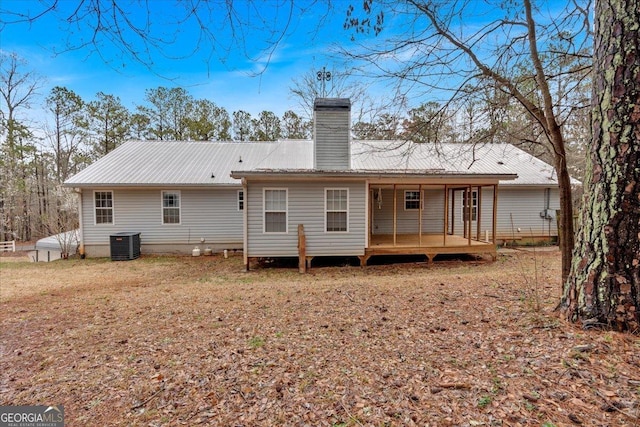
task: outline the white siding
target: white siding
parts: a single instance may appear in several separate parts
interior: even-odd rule
[[[366,241],[366,185],[362,183],[332,181],[323,183],[252,183],[245,198],[248,224],[248,257],[297,256],[297,224],[304,224],[307,238],[307,255],[312,256],[352,256],[363,255]],[[109,235],[119,232],[140,232],[144,252],[184,252],[194,245],[199,245],[201,236],[206,239],[205,245],[221,245],[225,248],[242,248],[243,232],[243,212],[238,210],[237,197],[238,189],[181,189],[181,224],[162,225],[161,191],[173,188],[141,189],[103,189],[113,191],[114,224],[95,224],[93,188],[83,189],[82,206],[83,242],[86,247],[103,247],[102,256],[108,256]],[[546,207],[546,189],[541,187],[514,188],[500,186],[498,200],[498,238],[503,239],[551,236],[557,236],[556,219],[543,219],[540,214]],[[288,234],[264,234],[263,229],[263,191],[265,187],[288,188]],[[326,188],[347,188],[349,192],[349,232],[325,232],[325,209],[324,200]],[[441,233],[443,229],[443,190],[432,187],[423,187],[423,233]],[[383,206],[380,210],[372,196],[373,234],[393,234],[393,191],[383,189]],[[398,189],[397,206],[397,234],[418,232],[418,210],[404,210],[404,189]],[[487,231],[492,238],[492,190],[487,188],[482,193],[481,238]],[[454,222],[456,235],[462,234],[463,228],[461,212],[462,192],[456,192]],[[553,186],[550,190],[550,210],[555,213],[559,206],[558,190]],[[473,223],[474,235],[477,229]]]
[[[498,191],[497,224],[497,236],[499,240],[508,239],[551,237],[557,236],[557,225],[555,217],[555,212],[559,207],[559,199],[557,187],[546,189],[542,187],[526,187],[514,188],[510,186],[499,186]],[[487,230],[490,238],[492,238],[493,193],[492,189],[484,189],[482,193],[481,204],[482,215],[481,220],[481,233],[483,239]],[[455,234],[462,234],[464,228],[462,212],[463,191],[457,191],[455,198],[455,210],[454,214],[455,228]],[[547,191],[550,191],[549,204],[549,209],[553,212],[554,216],[551,220],[542,218],[540,214],[547,205],[546,197]],[[472,224],[474,236],[476,232],[476,223],[475,220]]]
[[[162,214],[161,191],[176,190],[171,188],[160,188],[156,189],[113,189],[114,224],[94,224],[93,189],[83,190],[83,239],[85,245],[109,245],[109,235],[119,232],[140,232],[143,248],[148,245],[185,244],[200,244],[200,239],[205,237],[205,244],[226,243],[237,243],[237,247],[242,248],[242,229],[243,219],[242,212],[238,210],[237,189],[180,189],[181,201],[181,213],[180,224],[162,224]]]
[[[325,111],[327,110],[316,111],[315,126],[315,143],[314,164],[316,169],[325,170],[346,170],[350,168],[350,133],[350,113],[347,108],[342,111]]]
[[[442,233],[444,228],[444,199],[443,188],[437,188],[424,186],[422,190],[422,233]],[[394,197],[392,189],[382,189],[382,205],[380,209],[376,200],[373,201],[373,227],[372,234],[393,234],[393,205]],[[404,189],[397,188],[396,204],[397,234],[414,234],[419,232],[419,210],[405,210]],[[417,187],[410,190],[417,191]],[[376,194],[378,190],[374,188]]]
[[[548,206],[554,215],[559,206],[558,190],[554,187],[547,189],[540,187],[513,188],[512,186],[500,186],[498,195],[497,238],[508,238],[549,237],[558,236],[555,217],[551,220],[542,218],[540,214],[547,206],[547,191],[550,191]],[[442,233],[444,225],[444,203],[443,188],[423,187],[422,233]],[[382,189],[382,209],[378,207],[377,201],[372,198],[373,222],[372,234],[393,234],[393,189]],[[418,210],[404,210],[404,189],[398,188],[396,202],[397,234],[418,233]],[[493,189],[484,187],[481,196],[481,239],[488,230],[489,239],[492,237],[493,203]],[[462,212],[463,191],[456,191],[454,200],[449,200],[449,233],[453,229],[456,235],[462,235],[464,228]],[[477,230],[477,221],[472,222],[473,237]],[[451,209],[454,210],[453,224],[451,224]],[[372,192],[377,193],[375,186]]]
[[[505,188],[499,187],[498,200],[497,236],[503,238],[507,237],[526,238],[532,236],[557,236],[557,224],[554,212],[559,208],[559,194],[557,188],[550,188],[550,209],[554,215],[551,220],[542,218],[540,214],[546,208],[546,188]],[[517,232],[519,227],[521,231]]]
[[[356,256],[364,254],[366,231],[365,218],[366,220],[366,183],[333,182],[295,183],[281,182],[264,184],[256,182],[249,185],[246,208],[248,224],[248,246],[247,257],[265,257],[298,256],[297,246],[298,242],[297,229],[299,223],[304,225],[306,240],[307,256]],[[263,233],[263,188],[288,188],[288,233]],[[348,232],[325,232],[325,188],[345,188],[349,190],[348,219]]]

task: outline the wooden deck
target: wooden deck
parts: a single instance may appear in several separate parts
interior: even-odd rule
[[[371,235],[369,247],[365,249],[365,255],[360,258],[361,264],[365,266],[370,256],[381,255],[409,255],[416,254],[425,255],[430,263],[437,254],[484,254],[491,255],[495,261],[497,254],[496,246],[492,243],[465,238],[457,235],[427,234],[420,236],[417,234],[397,234],[394,241],[394,235]]]

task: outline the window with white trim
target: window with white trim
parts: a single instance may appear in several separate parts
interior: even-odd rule
[[[264,227],[264,233],[287,233],[287,189],[271,189],[265,188],[263,193]]]
[[[348,232],[348,189],[338,189],[327,188],[325,191],[325,208],[326,232]]]
[[[181,195],[179,191],[162,191],[162,224],[180,224],[181,212]]]
[[[477,218],[477,209],[478,195],[477,190],[471,190],[471,220],[476,222]],[[466,190],[462,192],[462,217],[463,221],[468,221],[469,206],[468,201],[468,191]]]
[[[243,211],[244,209],[244,191],[242,190],[238,190],[237,195],[237,207],[238,211]]]
[[[95,224],[114,224],[113,215],[113,191],[94,191],[94,202]]]
[[[404,194],[405,198],[405,210],[416,210],[420,209],[421,203],[421,192],[413,190],[405,190]]]

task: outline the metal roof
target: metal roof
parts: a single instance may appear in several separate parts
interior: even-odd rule
[[[67,242],[69,245],[70,252],[74,253],[78,245],[80,238],[79,229],[75,229],[70,231],[50,236],[37,240],[35,247],[36,250],[45,250],[50,249],[57,250],[61,250],[61,242]]]
[[[73,187],[94,186],[161,186],[240,185],[239,180],[231,178],[231,170],[244,170],[265,167],[274,168],[311,168],[313,163],[313,150],[311,141],[299,140],[288,140],[275,142],[195,142],[173,141],[128,141],[66,181],[64,185]]]
[[[382,170],[390,170],[441,169],[448,172],[461,172],[488,174],[518,174],[515,180],[501,183],[509,185],[527,185],[542,186],[557,185],[557,178],[554,167],[516,147],[510,144],[484,144],[480,145],[466,144],[421,144],[404,141],[353,141],[352,146],[352,168],[357,169]],[[580,184],[578,180],[572,179],[572,184]]]
[[[265,174],[269,171],[291,171],[322,172],[313,170],[313,140],[283,140],[274,142],[195,142],[173,141],[129,141],[119,147],[65,182],[66,186],[74,187],[145,186],[189,186],[240,185],[239,180],[231,177],[232,170],[239,176],[246,170]],[[491,144],[474,147],[467,144],[416,144],[403,141],[351,141],[351,170],[354,175],[378,174],[409,175],[424,174],[495,175],[519,175],[515,180],[502,182],[509,185],[557,185],[554,168],[546,163],[509,144]]]

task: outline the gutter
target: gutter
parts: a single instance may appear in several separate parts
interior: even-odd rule
[[[144,183],[146,184],[134,183],[75,183],[64,183],[62,187],[81,188],[130,188],[153,189],[165,189],[169,187],[174,188],[178,187],[181,188],[209,188],[213,187],[218,188],[241,189],[242,185],[239,183],[164,183]]]
[[[84,237],[83,239],[84,234],[83,219],[83,201],[82,192],[81,188],[74,187],[73,190],[78,196],[78,211],[79,215],[78,218],[79,222],[78,235],[78,251],[81,259],[85,259]]]
[[[457,179],[483,179],[506,180],[515,180],[518,174],[492,174],[472,173],[446,172],[442,170],[422,170],[400,171],[385,172],[381,171],[357,170],[330,171],[314,170],[246,170],[244,171],[231,171],[231,177],[236,179],[277,178],[291,177],[299,179],[330,178],[375,179],[381,180],[388,179],[426,178],[438,180]]]

